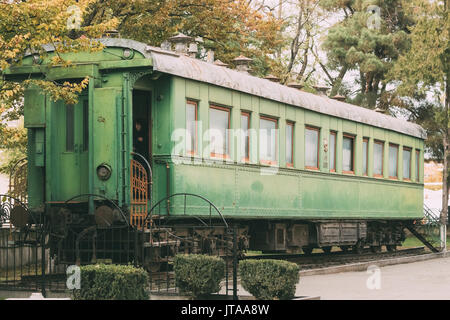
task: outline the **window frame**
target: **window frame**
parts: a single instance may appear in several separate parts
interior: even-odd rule
[[[288,120],[286,122],[286,129],[289,125],[292,129],[291,134],[291,155],[292,163],[287,162],[287,159],[286,162],[286,166],[290,168],[293,168],[294,166],[294,138],[295,122]],[[286,143],[287,141],[287,133],[286,135]]]
[[[342,147],[342,152],[344,149],[343,150],[344,144],[344,139],[347,138],[351,139],[352,141],[352,149],[351,162],[351,166],[352,170],[348,171],[341,171],[345,174],[355,174],[355,144],[356,136],[351,134],[345,133],[344,132],[342,142],[343,140]],[[342,168],[344,165],[344,160],[342,157]],[[342,155],[343,157],[343,152]]]
[[[317,167],[307,166],[305,162],[305,168],[309,170],[314,170],[318,171],[320,170],[319,165],[320,167],[320,129],[321,128],[308,125],[305,125],[305,138],[306,136],[306,130],[308,130],[317,131],[318,135],[317,136],[317,163],[316,161]],[[305,142],[305,158],[306,156],[306,140]],[[306,163],[306,158],[305,161]]]
[[[247,149],[243,156],[241,158],[242,162],[247,163],[251,162],[250,161],[250,116],[251,118],[250,112],[246,111],[241,111],[241,125],[242,123],[242,116],[246,116],[247,118],[247,134],[246,138],[247,142]],[[245,153],[249,154],[248,155],[248,157],[246,157]]]
[[[378,140],[374,140],[374,146],[375,144],[379,144],[382,146],[381,151],[382,149],[381,160],[381,174],[376,174],[374,168],[375,170],[375,150],[373,153],[373,159],[374,157],[373,166],[373,176],[377,178],[383,178],[384,176],[384,151],[385,141]]]
[[[195,141],[194,150],[186,150],[186,154],[192,156],[194,156],[198,154],[198,103],[197,101],[188,99],[187,101],[186,99],[186,105],[192,105],[194,106],[195,114]],[[187,129],[187,116],[186,118],[186,122],[185,124]]]
[[[259,160],[260,164],[269,165],[277,165],[278,161],[278,119],[276,118],[271,117],[262,115],[260,115],[260,121],[261,119],[265,120],[275,122],[275,161],[269,160],[265,160],[261,159],[261,151],[259,151]],[[260,139],[258,145],[260,146]]]
[[[336,168],[337,154],[337,131],[334,131],[330,130],[330,136],[334,135],[334,156],[333,154],[334,162],[334,166],[332,169],[330,166],[330,172],[336,172]],[[331,140],[330,138],[328,150],[330,150],[330,149],[331,143],[330,145]],[[330,154],[330,158],[331,160],[331,156]]]
[[[410,156],[409,163],[410,161],[409,168],[409,178],[405,178],[404,175],[403,176],[403,180],[407,181],[411,181],[412,169],[412,148],[410,147],[404,146],[403,149],[402,159],[404,163],[405,157],[404,159],[404,151],[410,151]],[[402,164],[402,168],[404,171],[404,164],[403,162]],[[403,174],[403,172],[401,173]]]
[[[394,143],[389,143],[389,170],[391,165],[390,160],[390,149],[391,147],[395,147],[397,149],[396,166],[396,170],[397,176],[391,176],[389,171],[388,173],[389,177],[389,179],[398,180],[399,172],[399,145]]]
[[[366,171],[364,171],[364,157],[362,157],[363,164],[362,171],[362,175],[364,176],[368,176],[369,160],[369,138],[367,137],[363,137],[362,149],[362,153],[364,156],[364,143],[368,144],[367,145],[366,152]]]
[[[228,143],[226,147],[226,154],[221,154],[210,152],[210,157],[213,158],[229,159],[230,157],[230,145],[229,132],[231,125],[231,109],[226,107],[219,106],[211,104],[208,109],[214,109],[218,110],[225,111],[228,113],[228,126],[226,129],[226,135],[225,139],[228,139]],[[211,129],[211,113],[209,113],[209,129]]]

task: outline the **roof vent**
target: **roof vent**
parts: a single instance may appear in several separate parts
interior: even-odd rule
[[[208,50],[207,53],[206,62],[210,63],[214,63],[214,51],[212,50]]]
[[[287,83],[287,86],[293,88],[300,90],[304,87],[304,85],[297,82],[291,82]]]
[[[160,48],[166,51],[171,51],[171,42],[167,41],[169,40],[165,40],[161,43],[160,47],[162,47]]]
[[[247,75],[250,70],[250,64],[253,60],[253,59],[245,57],[246,56],[241,55],[240,56],[234,59],[233,60],[233,61],[236,66],[236,70],[243,73],[247,73]]]
[[[179,33],[179,34],[168,39],[171,43],[175,44],[175,52],[179,54],[187,55],[187,53],[188,49],[187,44],[193,40],[193,38],[189,36],[187,36],[181,33]]]
[[[225,63],[220,60],[219,61],[218,59],[214,61],[214,64],[218,66],[224,67],[228,67],[229,65]]]
[[[104,36],[104,37],[109,38],[120,38],[120,34],[118,30],[112,29],[113,30],[109,30],[105,31]]]
[[[336,95],[332,97],[332,99],[337,100],[342,102],[345,101],[346,97],[341,95]]]
[[[280,78],[277,77],[271,74],[270,74],[265,77],[264,78],[264,79],[274,82],[278,82],[276,83],[280,82]]]
[[[191,58],[195,58],[197,53],[198,53],[198,46],[196,42],[193,42],[189,44],[188,54]]]
[[[378,113],[385,114],[386,112],[387,111],[379,107],[377,107],[373,110]]]
[[[313,86],[313,88],[317,91],[320,96],[327,96],[327,92],[329,89],[329,87],[317,85]]]

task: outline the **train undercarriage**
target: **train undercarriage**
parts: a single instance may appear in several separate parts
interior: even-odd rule
[[[332,247],[339,247],[344,251],[351,250],[359,255],[366,246],[374,252],[380,252],[383,245],[391,252],[405,240],[404,228],[413,221],[318,220],[244,220],[230,219],[225,226],[222,220],[214,219],[204,224],[195,219],[187,219],[160,217],[154,217],[149,227],[138,229],[125,224],[118,213],[113,211],[97,210],[95,216],[73,212],[65,208],[54,208],[49,216],[50,220],[49,246],[51,255],[55,257],[57,263],[69,264],[110,263],[125,263],[138,262],[151,271],[157,271],[169,265],[175,255],[181,253],[207,254],[221,256],[230,255],[235,241],[235,248],[238,255],[242,257],[247,250],[267,252],[302,253],[311,254],[314,248],[320,248],[326,253],[331,251]]]

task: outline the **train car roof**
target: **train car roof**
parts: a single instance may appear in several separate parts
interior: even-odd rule
[[[189,79],[212,84],[279,102],[295,106],[336,117],[366,124],[373,126],[398,132],[422,139],[426,139],[426,132],[421,126],[404,120],[376,112],[372,110],[303,91],[224,67],[162,49],[157,47],[153,47],[134,40],[118,38],[101,38],[100,42],[107,47],[113,47],[130,48],[139,52],[147,58],[152,59],[153,70]],[[53,51],[51,46],[47,46],[46,51]]]

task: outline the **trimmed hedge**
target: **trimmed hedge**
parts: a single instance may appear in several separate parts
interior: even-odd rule
[[[148,274],[143,268],[136,268],[130,265],[113,265],[98,264],[92,265],[81,266],[81,290],[74,290],[74,300],[149,300],[149,295],[146,290],[148,283]]]
[[[292,299],[295,295],[296,285],[299,280],[299,268],[297,264],[281,260],[265,259],[258,260],[252,259],[239,261],[239,268],[241,283],[244,289],[258,299],[263,300],[281,300]]]
[[[220,258],[206,255],[194,254],[178,254],[174,260],[174,267],[176,286],[180,289],[180,293],[190,295],[194,298],[197,298],[217,292],[220,290],[220,283],[225,276],[225,262]]]

